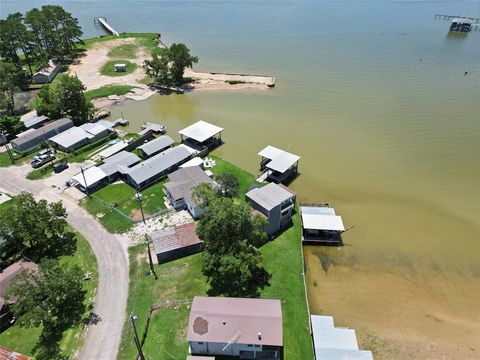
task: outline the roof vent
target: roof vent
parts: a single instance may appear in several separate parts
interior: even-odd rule
[[[225,321],[224,320],[223,325],[226,325],[228,323]]]
[[[262,333],[260,332],[258,332],[258,339],[261,340],[262,340]]]

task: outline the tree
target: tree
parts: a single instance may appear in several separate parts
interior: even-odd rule
[[[46,200],[35,201],[31,193],[22,192],[17,198],[17,202],[8,213],[4,213],[0,215],[0,237],[4,238],[5,242],[5,249],[15,248],[23,255],[27,255],[34,260],[38,261],[46,257],[57,257],[61,255],[70,255],[74,253],[76,249],[76,240],[74,234],[68,230],[66,221],[67,213],[61,202],[48,203]]]
[[[3,94],[2,99],[2,107],[5,107],[9,112],[12,116],[14,113],[14,93],[24,88],[28,85],[28,80],[24,71],[20,67],[20,69],[12,63],[6,62],[0,62],[0,90]]]
[[[86,292],[83,288],[82,271],[77,265],[60,264],[54,260],[45,260],[40,263],[39,271],[25,271],[15,278],[9,289],[8,295],[16,297],[16,303],[11,307],[21,327],[38,327],[42,324],[46,333],[60,333],[80,321],[86,309],[83,302]]]
[[[19,116],[15,116],[3,115],[5,116],[0,116],[0,133],[3,131],[7,133],[12,136],[17,134],[25,130],[25,126],[23,122],[21,121]]]
[[[260,290],[269,285],[271,275],[260,265],[261,257],[256,245],[264,244],[267,236],[262,227],[264,223],[260,217],[252,215],[250,207],[245,203],[238,203],[229,198],[213,196],[207,192],[208,196],[203,198],[204,214],[197,224],[197,234],[203,241],[203,260],[202,271],[210,285],[209,295],[239,296],[250,297],[258,296]],[[198,188],[194,188],[194,199],[202,199],[202,195],[198,193]]]
[[[182,85],[184,81],[183,77],[185,68],[192,67],[194,63],[198,63],[198,57],[190,55],[190,49],[184,44],[178,44],[174,43],[168,48],[158,49],[152,53],[152,60],[146,60],[144,63],[144,68],[148,76],[152,77],[157,82],[164,85]]]
[[[39,93],[38,100],[33,104],[39,115],[46,115],[52,118],[57,118],[63,116],[69,116],[73,121],[75,125],[80,125],[89,120],[93,116],[94,108],[90,102],[86,100],[84,93],[85,87],[81,81],[77,77],[66,74],[59,74],[52,84],[45,86]]]
[[[221,194],[229,198],[232,198],[238,196],[239,191],[239,187],[240,185],[238,179],[234,174],[230,173],[222,173],[216,177],[216,181],[219,185]]]

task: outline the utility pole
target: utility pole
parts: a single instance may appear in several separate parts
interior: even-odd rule
[[[90,193],[89,192],[87,183],[84,173],[83,166],[81,166],[81,172],[84,180],[85,188],[86,192],[88,197],[90,197]]]
[[[143,209],[142,200],[142,196],[140,192],[139,193],[138,188],[137,186],[136,198],[139,203],[139,204],[141,211],[143,223],[146,224],[146,222]]]
[[[145,243],[147,247],[147,251],[149,260],[150,274],[154,273],[155,279],[159,279],[158,278],[154,270],[152,257],[151,253],[150,246],[149,247],[150,242],[147,234],[145,234]]]
[[[136,324],[138,318],[132,312],[130,316],[130,318],[131,318],[134,331],[134,337],[135,343],[137,347],[138,352],[141,360],[145,360],[144,354],[143,353],[141,344],[139,340],[138,335]]]

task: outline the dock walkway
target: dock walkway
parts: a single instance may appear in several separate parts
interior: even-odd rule
[[[455,18],[464,19],[470,20],[475,23],[480,23],[480,18],[470,17],[465,16],[449,15],[439,14],[435,14],[435,17],[436,19],[451,20]]]
[[[119,34],[112,26],[108,24],[106,18],[102,17],[96,17],[95,20],[96,20],[108,31],[113,35],[115,36],[119,36]]]

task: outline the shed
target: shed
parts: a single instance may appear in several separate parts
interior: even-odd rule
[[[334,207],[333,209],[327,204],[300,204],[301,219],[302,227],[302,240],[307,243],[312,243],[335,244],[335,245],[342,244],[341,233],[345,232],[345,228],[341,217],[336,215]]]
[[[201,120],[179,131],[181,138],[182,143],[195,149],[199,151],[208,150],[212,149],[218,146],[222,143],[221,134],[224,129],[215,125],[209,123]]]
[[[61,70],[61,66],[57,63],[50,59],[47,66],[42,68],[38,71],[32,75],[32,79],[33,83],[38,84],[45,84],[51,82]]]
[[[141,157],[145,159],[149,158],[169,148],[174,144],[174,140],[168,135],[164,135],[159,137],[144,144],[138,147],[139,151]]]
[[[277,183],[284,183],[298,174],[298,164],[300,157],[294,154],[288,152],[269,145],[259,152],[258,155],[261,156],[260,170],[266,174],[266,178]]]
[[[214,297],[200,297],[196,296],[192,303],[187,332],[187,338],[192,354],[206,355],[239,356],[246,358],[277,359],[282,358],[283,340],[282,310],[280,300],[248,298]]]
[[[177,146],[177,147],[170,148],[156,155],[133,167],[126,173],[126,181],[136,188],[142,188],[160,179],[176,169],[181,165],[190,159],[191,155],[184,147]]]
[[[202,242],[198,237],[196,233],[196,226],[194,222],[180,225],[155,232],[151,235],[158,263],[160,264],[178,259],[200,252],[202,249]]]
[[[73,122],[69,119],[61,119],[49,123],[40,128],[21,137],[15,139],[11,141],[11,145],[16,152],[21,153],[27,152],[37,147],[40,143],[45,142],[51,137],[73,127]]]
[[[127,70],[127,64],[123,63],[117,63],[119,64],[114,64],[114,68],[115,72],[126,72]]]
[[[182,165],[181,164],[180,168],[193,167],[197,166],[203,169],[204,167],[204,162],[202,158],[198,157],[195,157],[193,158]]]
[[[326,359],[333,360],[342,360],[346,359],[357,360],[373,360],[373,356],[370,351],[360,350],[359,349],[356,337],[355,330],[346,328],[338,328],[334,326],[334,322],[332,317],[328,316],[311,315],[312,336],[314,340],[315,356],[316,360]]]

